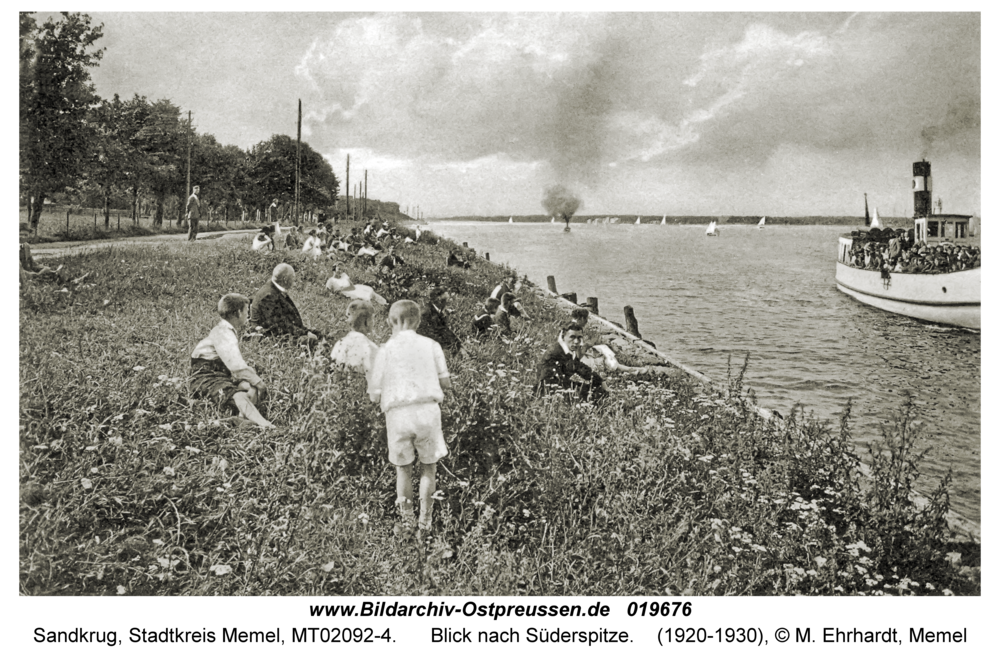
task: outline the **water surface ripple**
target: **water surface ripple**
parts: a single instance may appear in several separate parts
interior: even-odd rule
[[[624,323],[623,305],[634,307],[642,334],[670,356],[719,382],[726,382],[728,360],[737,371],[748,353],[751,358],[744,383],[755,391],[759,404],[785,415],[797,404],[833,424],[849,399],[853,402],[854,440],[863,445],[880,436],[880,425],[890,420],[908,392],[916,399],[923,428],[922,447],[930,448],[921,489],[930,489],[950,468],[953,472],[952,505],[955,510],[976,521],[980,516],[980,335],[975,332],[936,326],[868,307],[837,291],[834,280],[837,236],[849,228],[830,226],[772,226],[760,231],[751,226],[722,226],[720,237],[705,237],[704,227],[689,225],[576,225],[566,234],[560,225],[459,222],[433,223],[434,232],[491,254],[492,261],[506,263],[544,287],[547,275],[554,275],[559,291],[598,297],[602,316]]]

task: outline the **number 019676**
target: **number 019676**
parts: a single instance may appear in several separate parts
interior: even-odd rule
[[[684,616],[686,617],[691,615],[692,607],[690,602],[630,602],[627,609],[628,616]]]

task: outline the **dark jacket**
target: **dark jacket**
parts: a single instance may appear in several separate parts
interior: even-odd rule
[[[474,317],[472,325],[477,334],[488,332],[493,325],[493,318],[484,308],[479,314]]]
[[[505,307],[499,307],[496,312],[492,316],[492,324],[498,329],[501,334],[509,334],[511,331],[510,321],[509,320],[510,314]]]
[[[200,219],[200,202],[198,196],[192,193],[188,198],[186,206],[187,216],[189,219],[196,220]]]
[[[421,310],[421,321],[416,333],[431,338],[440,344],[445,351],[452,352],[458,352],[462,346],[461,341],[453,331],[449,328],[442,312],[429,303],[425,303]]]
[[[311,332],[305,327],[295,304],[288,295],[277,288],[272,281],[269,281],[257,291],[252,300],[250,314],[250,327],[261,326],[263,335],[276,337],[287,336],[297,338]]]
[[[603,379],[588,366],[573,355],[564,351],[563,347],[557,342],[548,348],[537,368],[537,378],[535,386],[535,394],[541,394],[554,389],[576,389],[583,400],[592,395],[593,400],[598,400],[606,395],[603,385]],[[575,375],[585,382],[580,383],[571,379]]]

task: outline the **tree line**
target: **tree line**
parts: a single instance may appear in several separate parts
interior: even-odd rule
[[[161,226],[167,213],[182,218],[187,191],[188,160],[192,185],[199,185],[202,204],[212,213],[252,218],[254,211],[268,208],[278,198],[281,216],[289,216],[295,193],[296,140],[278,133],[248,149],[220,144],[212,134],[199,134],[178,106],[166,99],[151,101],[137,94],[130,99],[102,99],[94,90],[89,69],[98,66],[105,49],[96,47],[104,25],[92,25],[89,15],[66,12],[40,23],[29,13],[20,13],[20,137],[19,166],[20,203],[28,205],[30,230],[36,231],[46,199],[60,198],[85,206],[102,208],[105,228],[110,226],[110,208],[129,208],[133,221],[144,207],[151,212],[154,226]],[[300,147],[299,210],[315,211],[335,206],[340,184],[327,160],[303,142]]]

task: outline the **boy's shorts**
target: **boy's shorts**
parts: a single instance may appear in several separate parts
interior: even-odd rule
[[[394,408],[386,412],[386,424],[389,460],[393,465],[400,466],[410,465],[417,456],[422,464],[432,464],[447,455],[448,451],[444,439],[441,424],[440,409],[438,403],[423,403]]]
[[[233,382],[231,374],[220,358],[210,360],[199,358],[191,358],[191,368],[190,383],[192,394],[197,398],[206,398],[211,400],[225,412],[234,415],[239,414],[239,410],[234,402],[233,398],[241,389]]]

